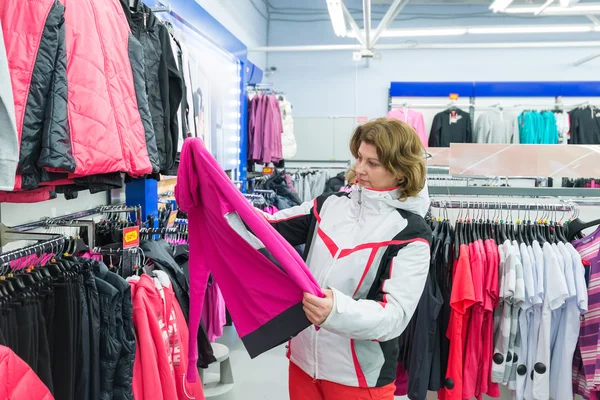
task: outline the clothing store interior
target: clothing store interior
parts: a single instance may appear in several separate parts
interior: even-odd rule
[[[600,399],[600,0],[0,0],[0,400],[341,400]]]

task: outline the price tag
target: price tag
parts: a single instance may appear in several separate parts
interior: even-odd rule
[[[140,243],[139,229],[138,225],[133,227],[128,227],[123,230],[123,248],[125,249],[134,247],[138,247]]]
[[[168,228],[170,228],[174,226],[177,216],[178,212],[176,211],[172,211],[169,216],[167,227]]]
[[[459,96],[460,95],[456,94],[451,93],[449,96],[450,100],[453,100],[454,101],[458,100]]]
[[[274,172],[274,168],[270,167],[264,167],[262,171],[263,175],[272,175]]]
[[[359,124],[363,124],[368,122],[368,117],[366,116],[358,116],[357,119],[357,123]]]

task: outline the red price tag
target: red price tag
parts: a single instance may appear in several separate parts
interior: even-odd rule
[[[128,227],[123,230],[123,248],[125,249],[139,246],[140,242],[139,227],[135,226],[133,227]]]
[[[169,216],[167,227],[170,228],[174,226],[175,222],[175,221],[177,217],[178,212],[176,211],[172,211]]]
[[[272,175],[274,172],[274,168],[270,167],[264,167],[262,171],[263,175]]]

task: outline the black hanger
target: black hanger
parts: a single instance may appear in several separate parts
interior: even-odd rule
[[[577,217],[577,218],[567,223],[567,232],[568,230],[567,237],[568,241],[570,242],[574,240],[576,235],[584,230],[595,226],[600,225],[600,219],[592,220],[594,221],[585,222]]]
[[[568,241],[565,234],[566,234],[566,227],[561,223],[559,223],[557,227],[557,235],[560,241],[564,242],[562,243],[567,243]]]

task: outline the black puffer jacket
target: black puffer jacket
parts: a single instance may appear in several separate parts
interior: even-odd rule
[[[323,194],[335,193],[340,191],[341,188],[345,186],[345,173],[341,172],[343,173],[340,173],[336,176],[329,179],[326,184],[325,189]]]
[[[183,95],[183,80],[172,49],[168,30],[164,24],[158,20],[149,7],[138,1],[135,9],[131,11],[128,0],[120,0],[133,35],[140,41],[144,51],[145,69],[145,79],[150,111],[160,160],[161,172],[170,170],[174,167],[177,153],[179,133],[177,114]]]
[[[269,190],[273,190],[277,195],[284,197],[290,201],[293,206],[302,204],[301,200],[295,192],[289,187],[284,175],[277,174],[267,180],[265,184],[265,189]]]
[[[47,181],[66,177],[66,172],[74,172],[76,166],[72,149],[69,126],[67,116],[67,60],[65,38],[64,6],[57,0],[48,14],[40,40],[31,77],[23,121],[18,168],[17,172],[22,175],[21,187],[25,189],[37,188],[41,181]],[[65,171],[65,175],[59,175],[46,172],[43,168],[59,169]],[[26,9],[28,2],[23,2],[22,6]]]

